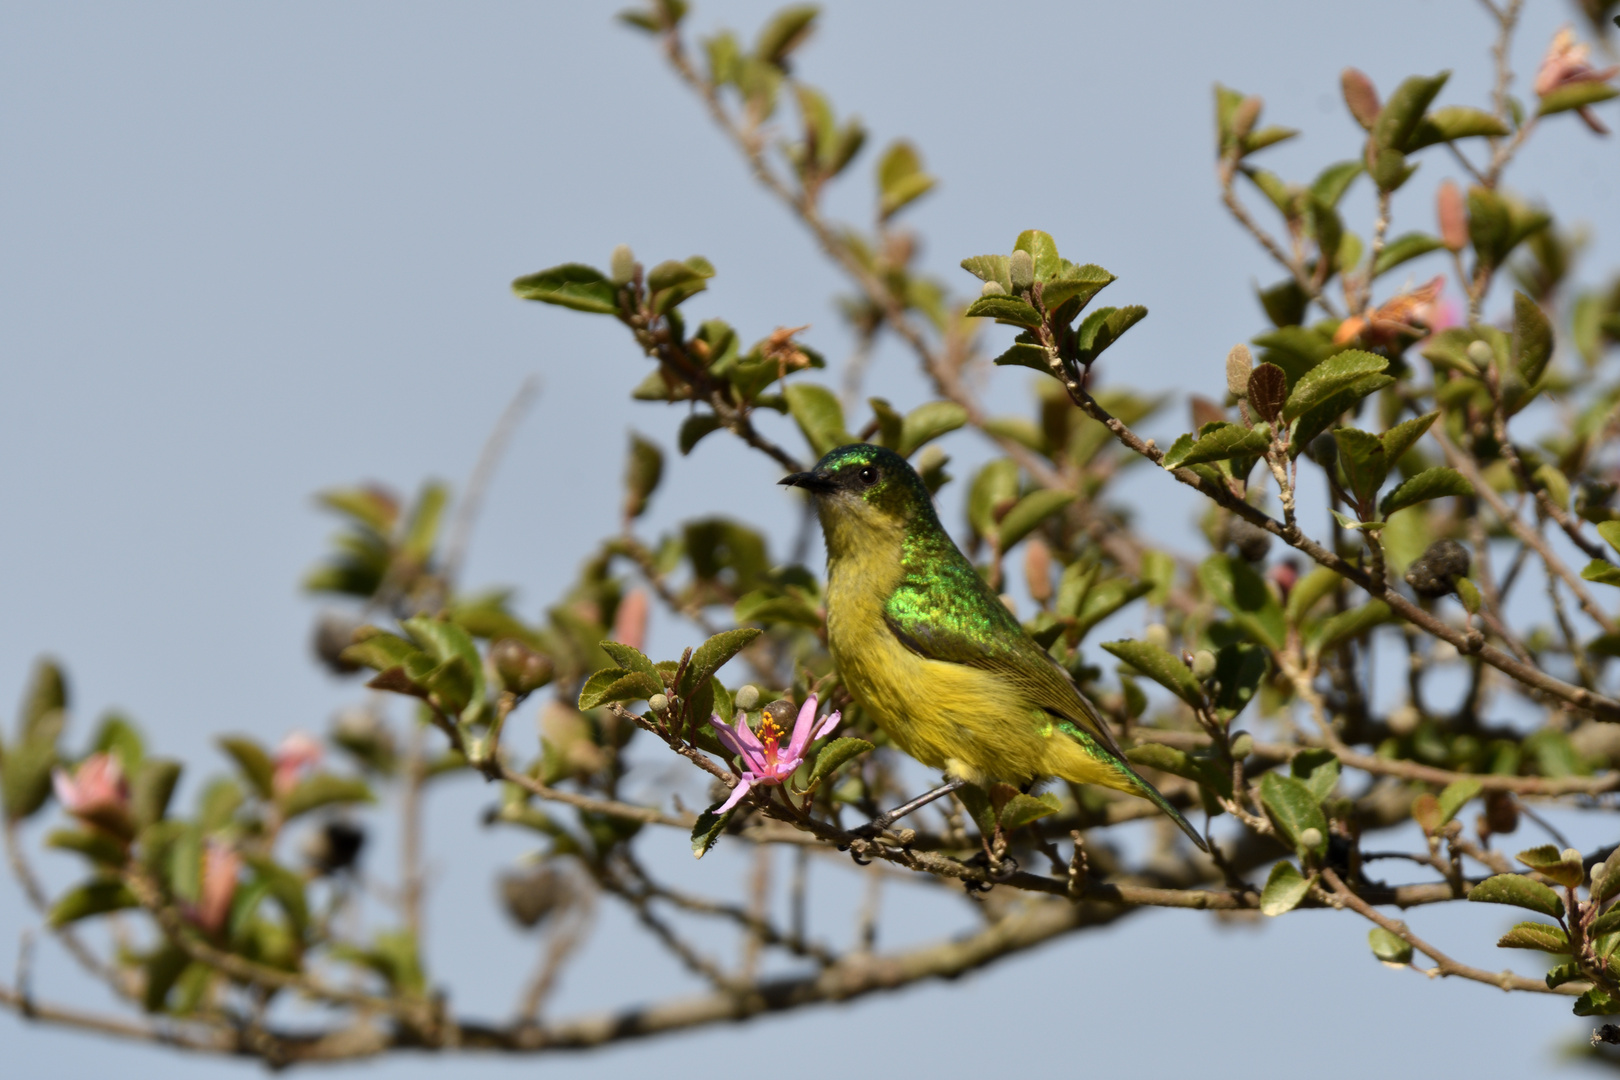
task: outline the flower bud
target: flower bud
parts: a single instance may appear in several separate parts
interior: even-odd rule
[[[662,693],[655,693],[648,701],[649,706],[655,714],[662,714],[668,710],[670,702],[668,696]]]
[[[644,645],[649,613],[649,599],[646,590],[636,588],[622,598],[616,611],[611,639],[640,651]]]
[[[635,273],[635,260],[631,249],[628,245],[620,244],[614,248],[610,257],[610,277],[613,284],[619,286],[625,285],[631,281]]]
[[[1410,704],[1405,704],[1391,711],[1386,720],[1387,726],[1394,735],[1401,737],[1409,735],[1416,730],[1422,720],[1422,714],[1417,708]]]
[[[1494,362],[1495,354],[1494,350],[1488,342],[1481,340],[1476,340],[1468,345],[1466,349],[1466,357],[1482,370],[1488,367]]]
[[[1453,252],[1459,252],[1467,245],[1469,238],[1468,225],[1464,200],[1459,187],[1448,178],[1440,184],[1437,195],[1437,212],[1440,236],[1446,248]]]
[[[1209,650],[1199,650],[1193,656],[1191,668],[1195,678],[1202,682],[1209,680],[1214,675],[1216,668],[1216,656]]]
[[[1365,74],[1354,68],[1345,68],[1341,75],[1341,88],[1345,102],[1354,119],[1367,131],[1371,131],[1382,109],[1375,86]]]
[[[539,864],[508,871],[501,876],[498,887],[502,904],[509,916],[523,928],[532,928],[538,925],[557,909],[568,904],[573,897],[573,884],[563,872],[548,864]]]
[[[1249,379],[1253,365],[1252,353],[1245,344],[1238,343],[1230,350],[1226,362],[1226,379],[1228,392],[1235,397],[1246,398]]]
[[[1028,589],[1033,600],[1044,605],[1052,596],[1051,568],[1052,562],[1050,550],[1044,541],[1037,537],[1033,537],[1025,544],[1024,571]]]
[[[1169,651],[1171,644],[1171,636],[1167,627],[1161,623],[1149,624],[1144,633],[1144,640],[1150,644],[1162,650]]]
[[[1233,112],[1231,122],[1231,133],[1234,140],[1240,143],[1249,135],[1259,117],[1263,103],[1258,96],[1248,96],[1241,101]]]
[[[753,710],[759,704],[760,692],[756,686],[749,684],[739,688],[735,695],[735,704],[737,708],[747,711]]]
[[[504,688],[517,696],[525,696],[541,688],[551,681],[555,670],[551,660],[516,639],[506,638],[495,643],[490,650],[490,657]]]
[[[1419,596],[1432,599],[1447,595],[1455,589],[1457,580],[1467,574],[1470,567],[1471,556],[1467,548],[1455,540],[1445,539],[1432,543],[1419,558],[1412,563],[1405,576],[1405,581]]]
[[[1246,759],[1253,752],[1253,738],[1249,732],[1241,732],[1231,740],[1229,749],[1233,759],[1239,761]]]
[[[1006,295],[1006,291],[1000,283],[996,281],[986,281],[981,288],[981,297],[989,297]]]
[[[1300,843],[1303,847],[1310,848],[1314,848],[1320,845],[1324,839],[1321,830],[1313,826],[1305,829],[1300,833],[1299,838]]]
[[[1034,270],[1033,259],[1030,253],[1022,250],[1012,252],[1009,261],[1009,273],[1014,293],[1020,293],[1030,288],[1034,281]]]

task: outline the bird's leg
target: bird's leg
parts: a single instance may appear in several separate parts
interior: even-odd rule
[[[852,835],[869,839],[876,836],[895,822],[928,804],[957,790],[965,785],[966,781],[959,778],[955,778],[885,813],[881,814],[866,824],[850,831]]]

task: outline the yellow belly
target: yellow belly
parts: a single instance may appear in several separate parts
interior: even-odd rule
[[[1080,744],[1056,728],[1048,715],[1006,682],[987,670],[922,658],[902,645],[883,622],[882,603],[894,584],[873,579],[889,575],[851,572],[857,568],[837,559],[830,567],[827,599],[829,645],[847,690],[901,749],[924,764],[983,787],[997,781],[1020,785],[1048,775],[1132,791],[1134,787],[1112,767],[1088,754]]]

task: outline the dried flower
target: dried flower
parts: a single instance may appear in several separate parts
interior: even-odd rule
[[[323,749],[319,741],[307,733],[296,731],[287,736],[278,747],[273,757],[273,770],[272,788],[277,797],[283,796],[298,784],[322,759]]]
[[[1580,83],[1606,82],[1620,72],[1620,65],[1595,70],[1588,60],[1590,49],[1586,43],[1577,43],[1572,30],[1567,25],[1556,33],[1544,57],[1534,83],[1535,93],[1542,98],[1561,88]],[[1607,129],[1587,106],[1583,106],[1576,110],[1588,127],[1598,134],[1607,134]]]
[[[200,895],[194,914],[196,923],[210,934],[218,934],[223,930],[228,918],[242,864],[241,856],[230,846],[216,839],[210,839],[204,850]]]
[[[127,811],[129,803],[129,788],[118,760],[108,753],[97,753],[89,756],[81,763],[71,778],[60,767],[52,771],[52,782],[55,795],[68,813],[87,819],[98,817],[108,812],[118,813]]]
[[[746,717],[739,714],[734,727],[726,725],[717,714],[710,719],[721,741],[730,751],[743,759],[743,772],[740,780],[718,812],[730,811],[755,785],[780,785],[802,765],[804,753],[810,742],[831,732],[842,718],[837,710],[818,722],[814,719],[818,703],[816,695],[811,694],[797,714],[790,741],[785,748],[781,744],[784,733],[771,708],[767,707],[757,734],[748,727]]]
[[[1414,290],[1397,295],[1363,316],[1351,316],[1341,323],[1333,338],[1335,345],[1344,345],[1359,338],[1363,344],[1372,347],[1395,344],[1403,339],[1415,340],[1424,336],[1431,329],[1438,306],[1437,302],[1445,282],[1443,274]]]

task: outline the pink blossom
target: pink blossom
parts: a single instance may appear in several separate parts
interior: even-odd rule
[[[622,599],[617,609],[611,639],[639,650],[643,648],[648,623],[649,601],[647,593],[641,589],[634,589]]]
[[[197,924],[210,934],[218,934],[223,930],[229,915],[242,864],[241,855],[220,840],[210,839],[205,847],[202,870],[200,896],[194,914]]]
[[[1555,35],[1541,64],[1534,85],[1537,96],[1543,98],[1554,91],[1570,85],[1591,82],[1606,82],[1620,72],[1620,66],[1613,66],[1603,69],[1594,69],[1588,59],[1590,50],[1588,44],[1576,42],[1572,30],[1566,26]],[[1585,123],[1596,133],[1605,134],[1607,130],[1587,106],[1576,110]]]
[[[279,797],[291,790],[305,775],[319,764],[323,755],[323,749],[319,741],[305,732],[295,731],[287,736],[278,747],[273,757],[274,770],[272,784],[274,793]]]
[[[61,767],[52,771],[52,783],[57,798],[68,812],[83,819],[109,812],[117,814],[128,810],[129,789],[118,760],[108,753],[97,753],[89,756],[81,763],[71,778]]]
[[[809,743],[831,732],[841,720],[840,711],[834,711],[820,721],[816,722],[817,697],[811,694],[798,713],[790,741],[784,749],[781,744],[783,732],[768,711],[764,713],[757,736],[748,726],[745,714],[739,714],[734,727],[726,725],[717,714],[710,718],[723,745],[742,758],[744,769],[740,781],[717,812],[722,813],[733,808],[755,785],[779,785],[799,768]]]

